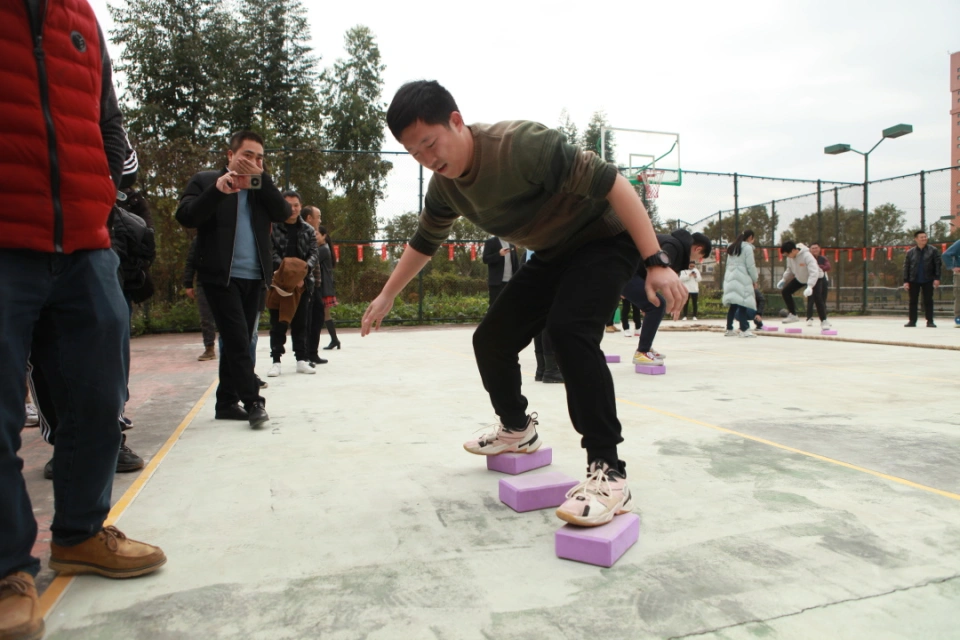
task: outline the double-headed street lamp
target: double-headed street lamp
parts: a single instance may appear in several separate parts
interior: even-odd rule
[[[913,129],[912,125],[904,124],[899,124],[883,130],[881,139],[868,152],[862,152],[852,148],[849,144],[836,144],[825,147],[824,152],[829,155],[838,155],[850,151],[860,154],[864,157],[863,209],[863,245],[865,249],[869,245],[868,230],[868,214],[869,156],[886,138],[897,138],[912,133]],[[862,314],[866,314],[867,308],[867,280],[868,274],[867,261],[864,256],[863,267]]]

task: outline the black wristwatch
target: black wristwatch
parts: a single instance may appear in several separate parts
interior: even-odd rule
[[[665,251],[661,250],[654,254],[643,261],[644,266],[648,267],[669,267],[671,263],[669,256]]]

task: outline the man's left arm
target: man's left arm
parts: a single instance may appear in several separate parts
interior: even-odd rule
[[[316,234],[313,228],[308,225],[307,229],[309,237],[309,245],[310,249],[306,258],[306,261],[309,273],[313,271],[317,264],[319,259],[319,246],[316,240]]]
[[[939,286],[941,280],[942,270],[941,255],[939,249],[933,246],[933,260],[932,260],[934,268],[934,282],[935,286]]]
[[[126,158],[127,144],[122,118],[112,80],[112,66],[107,47],[103,34],[98,25],[98,32],[101,54],[101,65],[100,128],[104,147],[113,182],[118,189],[122,178],[124,163]]]

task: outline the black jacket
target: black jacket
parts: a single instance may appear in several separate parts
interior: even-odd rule
[[[305,287],[310,288],[314,285],[314,269],[318,260],[318,248],[315,231],[313,227],[298,217],[297,221],[296,248],[293,252],[288,252],[288,237],[286,223],[280,223],[273,226],[271,242],[273,267],[275,272],[280,266],[284,257],[295,257],[305,261],[307,265],[307,275],[305,279]]]
[[[321,275],[321,279],[319,289],[320,295],[324,297],[332,297],[336,296],[335,281],[333,270],[333,262],[330,244],[328,243],[318,247],[318,264]]]
[[[657,238],[661,248],[670,257],[670,268],[678,274],[689,266],[691,249],[693,241],[692,235],[684,229],[678,229],[668,235],[662,234],[657,234]],[[638,268],[637,273],[640,277],[646,279],[647,271],[646,266],[641,262]]]
[[[924,272],[929,281],[937,281],[941,280],[941,268],[940,251],[931,244],[927,244],[922,252],[918,247],[914,246],[908,253],[904,262],[903,273],[903,282],[917,282],[919,262],[919,260],[923,259]]]
[[[152,283],[148,277],[148,271],[156,256],[154,232],[143,219],[116,205],[111,213],[110,230],[112,248],[119,258],[119,276],[122,289],[134,302],[141,303],[153,295]]]
[[[182,278],[182,286],[186,289],[190,289],[195,288],[196,264],[197,240],[195,236],[191,243],[186,261]]]
[[[503,248],[499,237],[492,237],[485,241],[482,257],[482,262],[488,265],[488,286],[498,285],[503,284],[503,279],[505,264],[505,257],[500,255],[499,251]],[[514,276],[518,271],[520,266],[519,259],[515,245],[511,243],[509,256],[511,261]]]
[[[185,227],[198,229],[196,260],[197,275],[200,283],[229,284],[238,215],[238,194],[224,194],[216,186],[216,182],[227,170],[223,169],[219,171],[204,171],[193,176],[182,195],[176,214],[176,220]],[[252,210],[252,223],[265,284],[269,287],[273,272],[271,251],[270,228],[271,222],[281,223],[292,215],[291,207],[284,199],[268,174],[263,173],[262,189],[247,191]]]

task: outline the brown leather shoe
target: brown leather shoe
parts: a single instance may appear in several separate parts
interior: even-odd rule
[[[198,361],[207,361],[216,360],[217,357],[214,346],[206,346],[204,352],[198,357]]]
[[[44,622],[42,617],[37,593],[33,577],[29,574],[24,572],[14,572],[0,581],[0,640],[38,640],[44,636]]]
[[[130,578],[152,573],[166,562],[166,558],[162,550],[155,546],[129,539],[112,525],[103,529],[95,536],[77,545],[66,547],[52,543],[49,565],[51,569],[67,574],[94,573],[111,578]]]

